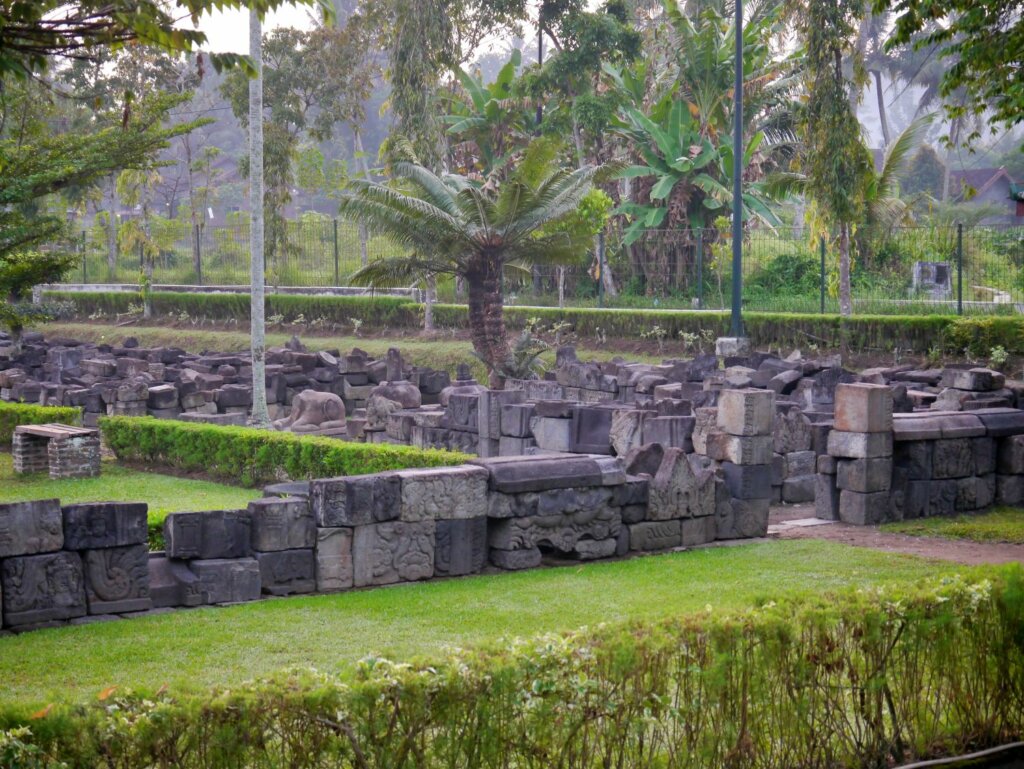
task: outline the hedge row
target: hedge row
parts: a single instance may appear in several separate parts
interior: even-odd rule
[[[57,423],[81,425],[82,412],[80,408],[74,407],[57,407],[0,401],[0,446],[10,446],[15,428],[19,425]]]
[[[898,593],[885,590],[857,591],[806,602],[781,601],[744,613],[702,615],[593,629],[453,653],[439,664],[395,664],[378,658],[364,661],[354,676],[344,678],[305,670],[188,700],[117,693],[91,705],[54,709],[27,723],[29,731],[7,731],[8,751],[15,765],[34,766],[60,759],[72,767],[337,767],[357,769],[499,769],[640,768],[683,769],[827,767],[882,767],[1009,742],[1024,734],[1024,572],[1019,565],[989,572],[991,579],[972,581],[956,578]]]
[[[471,458],[466,455],[447,451],[386,444],[367,444],[242,427],[196,424],[146,417],[101,417],[100,426],[107,444],[120,460],[173,468],[183,472],[198,473],[252,487],[280,481],[364,474],[396,469],[458,465]]]
[[[845,346],[852,350],[899,350],[924,354],[934,349],[961,354],[965,349],[973,356],[988,357],[995,346],[1003,346],[1009,353],[1024,354],[1024,319],[1009,317],[962,318],[951,315],[917,316],[857,316],[845,319],[837,315],[825,315],[745,312],[746,330],[757,348],[806,348],[813,344],[827,349]],[[518,330],[533,318],[548,326],[564,321],[580,338],[639,338],[661,327],[666,342],[678,342],[681,333],[712,331],[717,335],[729,333],[729,312],[620,309],[511,307],[504,308],[508,327]],[[418,328],[422,321],[422,305],[394,297],[349,297],[268,295],[267,316],[280,315],[285,322],[325,322],[350,326],[354,317],[362,320],[365,329]],[[159,315],[180,315],[213,320],[247,319],[249,296],[224,294],[154,293],[154,311]],[[132,293],[50,292],[47,297],[73,304],[79,316],[123,313],[140,299]],[[437,327],[465,329],[468,321],[464,305],[438,304],[433,311]]]

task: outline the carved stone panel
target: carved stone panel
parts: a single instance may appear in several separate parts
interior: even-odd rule
[[[64,542],[60,505],[57,499],[0,504],[0,558],[27,555],[60,550]]]
[[[455,576],[479,572],[487,561],[487,520],[483,517],[457,520],[439,520],[436,525],[435,540],[434,571],[436,576]]]
[[[259,566],[262,589],[263,593],[279,596],[303,593],[311,593],[316,590],[314,550],[310,549],[295,549],[254,554]]]
[[[489,546],[502,550],[517,550],[545,546],[564,553],[573,553],[579,541],[584,539],[599,540],[617,537],[621,523],[620,509],[606,506],[582,508],[573,512],[555,513],[517,518],[509,518],[492,521],[489,536]]]
[[[401,480],[396,473],[383,473],[371,475],[321,480],[311,482],[311,503],[316,523],[320,527],[360,526],[397,519],[400,514],[401,492]]]
[[[254,550],[264,552],[292,549],[311,548],[315,545],[316,530],[308,500],[298,497],[264,498],[250,502],[248,510],[252,520],[251,543]]]
[[[316,562],[316,588],[318,592],[324,592],[350,589],[353,585],[352,539],[353,532],[352,528],[318,528],[317,533],[317,542],[315,554]]]
[[[478,395],[454,393],[449,397],[447,406],[448,426],[451,430],[477,433],[479,424],[478,407]]]
[[[975,457],[974,448],[971,440],[967,438],[958,438],[956,439],[943,439],[934,442],[933,457],[933,477],[937,479],[959,478],[973,475],[975,470]]]
[[[147,505],[143,503],[124,503],[102,502],[70,505],[62,507],[65,538],[64,547],[69,550],[83,550],[143,544],[147,543]]]
[[[189,562],[189,567],[199,579],[206,602],[210,604],[250,601],[259,599],[261,590],[261,578],[259,566],[254,557],[241,559],[222,559],[198,560]]]
[[[55,553],[7,558],[3,561],[1,577],[3,602],[3,625],[20,626],[73,618],[86,615],[86,600],[81,557],[76,553],[64,551]]]
[[[357,587],[427,579],[434,574],[435,521],[409,522],[396,521],[356,527],[354,531],[353,548],[354,583]]]
[[[251,535],[251,517],[246,510],[208,511],[193,513],[174,513],[167,516],[164,525],[165,543],[168,556],[172,558],[188,559],[240,558],[249,555]]]
[[[629,527],[630,535],[629,549],[633,551],[650,551],[663,550],[678,547],[681,543],[681,526],[678,520],[667,521],[645,522],[635,524]]]
[[[455,467],[430,468],[400,471],[396,474],[400,479],[400,518],[404,521],[413,521],[437,519],[464,519],[487,516],[487,490],[489,474],[483,467],[463,465]]]
[[[128,546],[85,551],[84,557],[85,584],[89,614],[103,614],[142,611],[152,608],[150,593],[148,562],[148,551],[145,545]]]
[[[183,561],[171,560],[162,553],[149,553],[148,562],[150,593],[151,600],[154,607],[198,606],[204,602],[203,592],[199,580]]]

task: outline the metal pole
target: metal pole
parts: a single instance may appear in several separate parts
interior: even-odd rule
[[[199,225],[198,223],[194,225],[194,233],[196,253],[196,266],[197,276],[196,274],[197,285],[203,285],[202,273],[201,250],[201,234]]]
[[[820,311],[823,315],[826,310],[826,244],[825,237],[821,235],[820,240]]]
[[[87,235],[86,230],[82,229],[80,250],[82,255],[82,276],[83,284],[88,283],[87,272],[86,250],[87,248]]]
[[[732,261],[732,288],[731,333],[733,337],[743,337],[744,333],[741,306],[742,298],[742,178],[743,152],[743,42],[742,33],[743,11],[742,0],[735,0],[735,64],[734,109],[733,162]]]
[[[605,238],[603,230],[597,234],[598,280],[598,306],[604,308],[604,274],[605,266],[604,264]]]
[[[704,309],[703,293],[704,289],[703,270],[703,228],[697,231],[697,249],[696,253],[697,265],[697,309]]]
[[[957,315],[963,315],[963,224],[959,222],[957,224]]]
[[[339,254],[338,229],[338,219],[333,219],[333,248],[334,270],[334,286],[337,287],[340,285]]]

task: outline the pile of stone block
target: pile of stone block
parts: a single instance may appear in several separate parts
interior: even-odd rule
[[[152,606],[149,590],[146,505],[134,503],[102,503],[69,505],[62,508],[57,499],[0,504],[0,601],[3,627],[22,630],[73,622],[94,621],[111,615],[148,611]]]

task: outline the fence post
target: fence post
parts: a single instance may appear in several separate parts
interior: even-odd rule
[[[83,229],[81,234],[80,247],[80,252],[82,256],[82,280],[83,284],[87,284],[88,280],[87,275],[87,231]]]
[[[826,307],[826,245],[825,238],[822,234],[820,237],[820,313],[825,315]]]
[[[339,256],[338,227],[338,221],[336,218],[332,220],[333,222],[333,248],[334,270],[334,287],[338,287],[340,283]]]
[[[957,226],[957,315],[963,315],[963,223],[958,221]]]
[[[196,276],[197,285],[203,286],[201,252],[201,236],[200,227],[197,222],[194,226],[195,260]]]
[[[703,293],[704,289],[703,272],[703,229],[697,230],[697,249],[696,253],[697,267],[697,309],[704,309]]]
[[[604,308],[604,294],[605,266],[604,262],[605,240],[603,229],[597,236],[598,281],[598,307]]]

